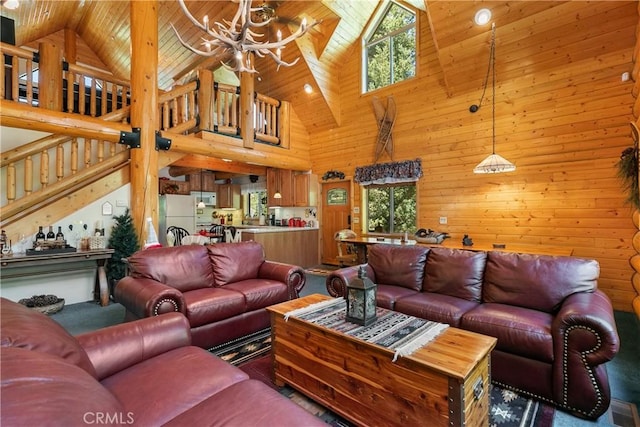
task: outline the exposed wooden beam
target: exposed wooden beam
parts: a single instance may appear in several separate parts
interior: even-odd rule
[[[189,168],[195,170],[205,169],[220,172],[227,172],[235,174],[252,175],[266,175],[266,166],[261,166],[248,164],[235,161],[228,162],[221,159],[199,155],[187,155],[172,165],[185,169]]]
[[[112,122],[108,122],[102,119],[53,111],[42,108],[37,108],[6,100],[0,100],[0,109],[2,113],[0,125],[5,126],[73,136],[106,140],[115,142],[119,141],[121,131],[131,132],[131,126],[126,124]]]
[[[175,177],[199,173],[203,170],[202,169],[191,167],[174,166],[170,166],[168,170],[168,174],[172,177]]]
[[[171,151],[208,156],[261,166],[276,167],[304,171],[311,170],[311,161],[296,151],[261,144],[259,149],[247,149],[242,146],[242,141],[236,138],[209,132],[200,132],[194,136],[177,135],[170,132],[162,132],[162,136],[170,138],[172,142]]]

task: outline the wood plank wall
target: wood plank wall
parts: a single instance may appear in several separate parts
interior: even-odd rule
[[[491,107],[487,100],[475,115],[467,110],[480,99],[481,86],[472,92],[448,94],[444,84],[446,77],[439,62],[426,14],[419,14],[419,65],[417,78],[370,94],[360,95],[360,55],[353,54],[341,73],[341,127],[309,134],[313,172],[321,176],[328,170],[337,170],[353,177],[355,167],[372,164],[377,130],[371,105],[372,96],[394,96],[398,111],[393,136],[395,148],[394,161],[422,158],[424,175],[418,183],[418,226],[448,232],[456,242],[466,233],[477,242],[514,244],[553,245],[571,248],[575,256],[598,259],[601,267],[599,286],[608,294],[616,310],[631,311],[631,302],[635,294],[631,282],[632,270],[628,261],[635,253],[631,241],[637,230],[632,222],[632,209],[626,204],[615,166],[622,151],[632,144],[629,121],[633,120],[631,90],[634,83],[621,81],[622,72],[631,72],[638,13],[634,1],[614,6],[627,8],[624,19],[606,36],[591,40],[588,27],[580,35],[572,34],[570,43],[563,43],[562,31],[556,31],[557,39],[548,42],[553,49],[537,54],[538,61],[549,61],[546,69],[531,64],[528,73],[502,79],[498,74],[496,93],[496,151],[517,165],[517,171],[508,174],[474,175],[471,170],[491,152]],[[360,193],[355,191],[354,206],[360,206]],[[438,217],[448,217],[448,224],[439,226]],[[497,46],[497,70],[503,59]],[[523,45],[521,49],[537,52],[536,47]],[[528,39],[534,44],[535,34]]]

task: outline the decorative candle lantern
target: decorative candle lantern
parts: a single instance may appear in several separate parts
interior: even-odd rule
[[[363,264],[359,269],[357,278],[356,278],[346,285],[346,296],[347,306],[346,321],[366,326],[376,321],[376,293],[377,287],[366,275],[366,268]]]

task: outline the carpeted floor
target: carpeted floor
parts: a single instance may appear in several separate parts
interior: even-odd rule
[[[573,416],[565,412],[557,410],[554,417],[553,427],[605,427],[616,426],[633,427],[638,425],[624,415],[619,414],[637,413],[640,408],[640,339],[640,324],[636,316],[632,313],[616,311],[615,317],[621,344],[620,351],[613,360],[607,364],[612,397],[612,403],[610,411],[594,422],[587,421]],[[63,310],[51,316],[73,335],[79,334],[123,322],[125,310],[123,306],[113,302],[106,307],[102,307],[94,302],[90,301],[66,306]],[[307,274],[307,283],[301,292],[302,296],[316,293],[327,294],[325,283],[326,276],[314,274]]]

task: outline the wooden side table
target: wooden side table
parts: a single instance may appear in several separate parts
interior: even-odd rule
[[[94,250],[52,254],[33,255],[15,254],[9,257],[0,258],[0,275],[3,279],[34,276],[44,273],[62,273],[84,268],[95,268],[96,272],[94,294],[95,299],[100,301],[101,307],[109,304],[109,288],[105,268],[106,260],[111,258],[115,249],[100,249]]]

